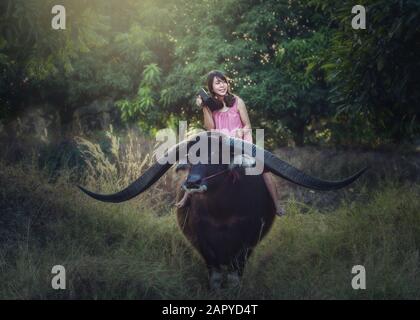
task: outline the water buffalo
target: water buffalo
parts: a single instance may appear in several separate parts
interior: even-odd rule
[[[283,161],[273,154],[254,145],[241,141],[249,147],[244,149],[247,157],[239,155],[242,159],[236,164],[231,163],[222,164],[206,163],[186,164],[178,165],[177,170],[188,169],[187,179],[181,184],[184,191],[178,193],[178,201],[183,196],[183,192],[188,192],[189,196],[187,205],[177,209],[177,218],[179,226],[185,236],[201,255],[206,263],[209,273],[209,285],[211,289],[217,289],[221,287],[223,278],[222,267],[227,266],[227,284],[238,285],[243,273],[246,261],[256,245],[268,232],[275,217],[275,207],[264,182],[262,175],[246,175],[244,169],[255,164],[254,157],[258,150],[263,156],[263,169],[294,183],[309,188],[319,190],[332,190],[344,187],[356,180],[367,168],[360,171],[347,179],[340,181],[325,181],[307,175],[301,171]],[[82,191],[97,200],[116,203],[126,201],[140,194],[154,184],[172,165],[171,163],[161,163],[157,161],[148,170],[129,186],[123,190],[114,194],[106,195],[97,194],[80,187]],[[169,156],[174,155],[179,159],[181,150],[187,150],[187,154],[192,146],[201,139],[216,139],[220,146],[228,146],[232,152],[232,157],[238,147],[238,140],[221,134],[203,132],[172,147],[165,155]]]

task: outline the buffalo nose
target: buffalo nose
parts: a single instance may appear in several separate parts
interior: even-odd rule
[[[186,186],[187,188],[191,188],[198,187],[200,185],[201,181],[201,177],[198,175],[189,175],[186,182]]]

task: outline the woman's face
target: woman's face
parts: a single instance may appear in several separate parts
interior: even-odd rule
[[[225,96],[227,93],[228,86],[227,82],[217,77],[214,77],[213,82],[213,91],[216,95],[221,96]]]

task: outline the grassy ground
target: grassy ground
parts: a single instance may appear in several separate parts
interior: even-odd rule
[[[81,193],[74,185],[79,183],[93,190],[108,192],[118,190],[132,181],[152,163],[153,144],[132,132],[120,139],[112,131],[106,132],[106,141],[100,145],[79,137],[63,149],[50,150],[38,159],[18,163],[0,161],[0,299],[198,299],[361,299],[420,298],[419,250],[420,246],[420,160],[417,154],[311,148],[285,148],[275,151],[281,158],[313,175],[332,180],[349,175],[368,164],[372,168],[358,181],[348,188],[334,192],[321,193],[296,186],[276,178],[280,193],[287,206],[287,216],[276,219],[271,231],[256,249],[247,266],[241,288],[211,294],[207,289],[207,273],[203,261],[183,237],[177,226],[174,212],[175,188],[180,178],[171,170],[141,196],[123,204],[108,204],[97,202]],[[53,290],[51,286],[53,265],[62,265],[66,268],[67,290]],[[353,275],[351,271],[354,265],[363,265],[366,270],[366,290],[353,290],[351,284]]]
[[[286,217],[276,219],[273,229],[258,247],[248,264],[240,290],[226,290],[216,294],[208,292],[206,286],[207,274],[202,260],[191,248],[177,228],[175,216],[169,200],[162,204],[162,198],[156,198],[156,193],[166,193],[159,185],[132,201],[120,205],[99,203],[83,195],[63,176],[52,183],[41,171],[17,165],[9,166],[0,165],[0,298],[25,299],[104,299],[208,299],[357,299],[420,298],[419,250],[420,246],[420,185],[414,182],[388,182],[372,189],[361,187],[363,202],[346,197],[332,210],[325,211],[303,203],[296,197],[289,199]],[[64,265],[67,273],[67,290],[53,290],[51,286],[51,270],[54,265]],[[366,290],[353,290],[351,286],[353,265],[363,265],[366,269]]]

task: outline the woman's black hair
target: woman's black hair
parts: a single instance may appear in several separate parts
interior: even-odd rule
[[[228,79],[227,78],[222,72],[217,70],[213,70],[208,73],[207,78],[207,86],[209,91],[215,99],[215,95],[215,94],[213,90],[213,81],[216,77],[228,83]],[[227,93],[225,97],[225,102],[227,107],[232,107],[236,99],[234,95],[230,92],[229,87]],[[220,101],[220,105],[221,105],[219,109],[223,108],[223,105]],[[219,100],[216,99],[218,102]]]

